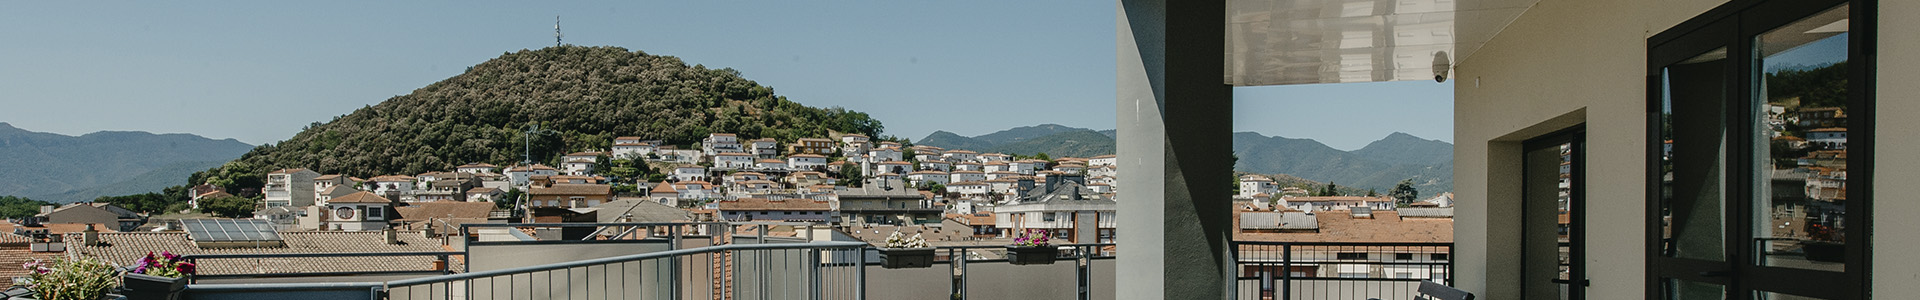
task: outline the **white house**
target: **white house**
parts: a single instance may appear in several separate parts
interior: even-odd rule
[[[532,165],[525,165],[512,167],[507,169],[506,174],[509,178],[509,180],[513,186],[524,187],[528,184],[531,176],[551,176],[559,174],[558,170],[541,164],[534,164]]]
[[[1021,160],[1010,162],[1008,163],[1008,167],[1011,171],[1022,174],[1031,175],[1045,166],[1048,162],[1034,159],[1027,159],[1025,160]]]
[[[699,181],[703,180],[707,177],[706,172],[706,168],[696,165],[683,165],[681,166],[675,167],[671,174],[672,177],[678,181]]]
[[[986,195],[988,193],[990,185],[983,181],[961,181],[946,185],[948,193],[956,193],[968,196]]]
[[[814,154],[798,154],[787,157],[787,167],[794,170],[813,170],[819,167],[824,167],[827,162],[827,157],[822,155]]]
[[[989,173],[989,174],[997,172],[1012,172],[1009,162],[997,161],[995,162],[988,162],[983,164],[982,171]]]
[[[902,161],[902,153],[898,147],[882,147],[869,150],[867,154],[869,162],[877,163],[895,161]]]
[[[466,199],[470,202],[493,202],[500,199],[504,192],[496,188],[484,187],[476,187],[466,191],[467,196]]]
[[[1110,166],[1114,166],[1118,164],[1117,156],[1113,155],[1101,155],[1099,156],[1094,156],[1088,160],[1088,167]]]
[[[562,168],[566,174],[573,175],[586,175],[593,172],[595,163],[601,152],[576,152],[564,155]]]
[[[989,153],[985,154],[981,154],[976,157],[978,161],[984,164],[989,164],[995,162],[1006,162],[1012,160],[1010,156],[1005,154],[995,153]]]
[[[759,158],[766,159],[771,159],[779,157],[779,142],[771,137],[752,140],[747,143],[749,152]]]
[[[456,172],[472,174],[493,174],[498,167],[494,165],[482,163],[472,163],[470,164],[463,165],[456,167]]]
[[[923,160],[919,162],[919,170],[925,170],[947,172],[952,171],[951,164],[943,161],[929,160]]]
[[[1057,165],[1053,168],[1053,171],[1057,171],[1062,173],[1071,174],[1080,174],[1086,170],[1086,166],[1078,163],[1065,163]]]
[[[1025,176],[1025,175],[1015,172],[1009,171],[993,171],[989,172],[986,172],[984,176],[985,180],[995,180],[1005,178],[1012,178],[1016,177]]]
[[[949,174],[949,179],[953,182],[984,181],[989,180],[984,172],[976,171],[955,171],[950,173]]]
[[[912,164],[904,161],[888,161],[876,163],[874,168],[871,173],[892,173],[898,175],[903,175],[912,171]]]
[[[1274,181],[1264,176],[1256,175],[1245,175],[1240,178],[1240,187],[1239,196],[1244,197],[1251,197],[1256,194],[1273,194],[1277,192],[1278,186]]]
[[[980,163],[969,161],[963,161],[961,162],[953,163],[953,170],[958,171],[983,171],[983,167]]]
[[[760,170],[764,170],[785,171],[789,169],[787,161],[779,159],[760,159],[754,163],[754,168]]]
[[[411,197],[415,189],[415,177],[396,175],[387,175],[370,178],[367,184],[372,187],[368,190],[384,197],[398,197],[403,201]]]
[[[1821,149],[1836,150],[1843,149],[1847,149],[1847,128],[1820,128],[1807,131],[1807,141],[1812,145]]]
[[[617,137],[614,141],[611,149],[613,157],[625,159],[642,159],[647,155],[653,153],[657,145],[646,142],[637,137]]]
[[[916,186],[924,184],[938,184],[945,185],[951,182],[948,173],[937,171],[917,171],[906,174],[906,177],[910,183]]]
[[[711,133],[707,138],[702,141],[702,146],[704,154],[710,156],[722,153],[745,153],[740,141],[735,134],[727,133]]]
[[[946,158],[947,161],[954,162],[961,162],[974,161],[978,158],[978,153],[974,151],[959,149],[947,151],[941,154]]]
[[[859,134],[846,134],[841,137],[841,142],[844,144],[867,143],[869,142],[870,138],[867,136]]]
[[[712,164],[715,169],[740,169],[753,167],[753,156],[749,154],[737,152],[724,152],[712,156]]]
[[[265,197],[262,201],[267,207],[284,206],[308,206],[313,204],[315,192],[314,178],[321,176],[316,172],[302,168],[278,170],[267,174],[266,183],[261,190]]]

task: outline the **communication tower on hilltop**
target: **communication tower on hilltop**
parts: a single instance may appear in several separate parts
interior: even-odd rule
[[[554,35],[556,42],[556,47],[562,46],[562,40],[563,34],[561,33],[560,22],[560,16],[556,15],[556,21],[554,27]]]

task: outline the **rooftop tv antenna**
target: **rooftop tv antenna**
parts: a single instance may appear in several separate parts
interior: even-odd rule
[[[561,32],[560,23],[560,16],[556,15],[556,21],[554,27],[554,36],[556,40],[556,46],[554,47],[559,47],[563,45],[561,40],[563,36]]]

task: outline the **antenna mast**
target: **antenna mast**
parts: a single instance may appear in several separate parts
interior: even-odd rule
[[[554,36],[556,40],[556,46],[554,47],[559,47],[563,45],[561,40],[563,36],[561,32],[560,23],[560,16],[556,15],[556,21],[554,27]]]

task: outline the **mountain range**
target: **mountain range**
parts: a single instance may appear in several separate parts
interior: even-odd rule
[[[185,178],[194,172],[211,168],[238,157],[255,146],[232,139],[212,139],[190,134],[157,134],[127,131],[103,131],[77,136],[28,131],[0,121],[0,195],[11,195],[58,203],[88,201],[98,197],[157,192],[169,186],[186,184]]]
[[[1452,190],[1452,144],[1396,132],[1354,151],[1341,151],[1311,139],[1267,136],[1254,132],[1233,133],[1233,150],[1239,158],[1235,171],[1264,174],[1285,174],[1309,180],[1365,189],[1389,190],[1403,180],[1413,179],[1415,187],[1427,194]],[[1087,157],[1115,153],[1115,130],[1096,130],[1051,124],[1015,128],[973,137],[967,137],[945,131],[936,131],[914,144],[946,148],[1025,155],[1045,153],[1052,157]]]

